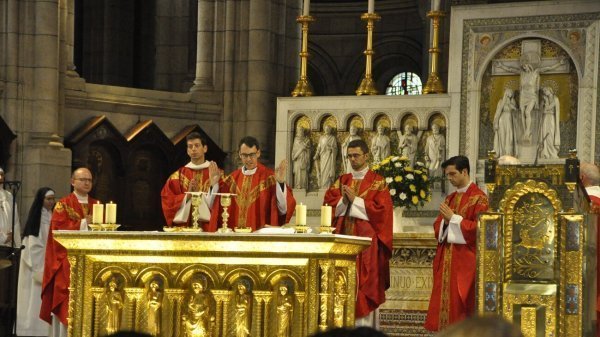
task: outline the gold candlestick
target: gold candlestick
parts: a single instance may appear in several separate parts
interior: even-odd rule
[[[366,64],[365,75],[356,91],[356,96],[367,95],[377,95],[378,93],[373,80],[372,75],[372,57],[374,53],[372,46],[373,34],[374,26],[374,22],[380,20],[381,17],[375,13],[365,13],[361,15],[361,20],[367,22],[367,47],[364,53],[366,57]]]
[[[232,231],[228,226],[228,219],[229,217],[228,208],[231,204],[231,199],[232,195],[231,194],[223,193],[224,194],[220,194],[220,203],[223,208],[222,217],[222,227],[218,229],[218,232],[223,233],[227,233]]]
[[[199,208],[202,202],[201,195],[197,194],[192,194],[192,200],[191,202],[193,211],[192,212],[192,229],[196,230],[197,231],[202,231],[202,227],[199,226],[200,219],[200,213]]]
[[[441,11],[431,11],[427,13],[427,17],[431,18],[432,22],[433,30],[432,46],[429,50],[431,57],[431,65],[429,77],[423,89],[423,94],[438,93],[444,93],[445,91],[444,85],[439,77],[437,67],[438,69],[438,61],[439,55],[441,51],[439,48],[439,29],[441,18],[445,16],[445,12]]]
[[[301,61],[301,65],[300,78],[291,94],[294,97],[307,97],[313,95],[313,90],[307,75],[307,60],[309,56],[307,43],[308,39],[308,28],[310,23],[316,21],[313,17],[309,15],[302,15],[297,17],[297,22],[302,24],[302,42],[301,51],[299,54]]]

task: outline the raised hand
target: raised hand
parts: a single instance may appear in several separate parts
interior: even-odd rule
[[[222,173],[215,162],[211,161],[208,168],[209,173],[209,177],[211,186],[212,186],[218,183],[222,175]]]
[[[286,179],[286,175],[288,163],[286,159],[285,159],[281,161],[280,165],[275,168],[275,172],[276,180],[280,183],[284,183]]]

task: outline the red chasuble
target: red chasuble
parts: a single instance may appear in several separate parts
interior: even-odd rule
[[[336,218],[334,213],[333,222],[338,233],[372,238],[371,247],[364,251],[357,257],[358,289],[357,293],[356,318],[364,317],[377,308],[385,301],[385,291],[390,285],[389,259],[391,259],[393,238],[393,206],[390,194],[383,178],[377,174],[369,170],[363,180],[354,180],[351,174],[345,174],[338,178],[325,194],[324,203],[330,205],[335,208],[342,197],[341,190],[341,185],[347,185],[352,187],[358,197],[363,198],[369,221],[343,215]]]
[[[92,211],[87,207],[98,201],[88,196],[88,201],[88,205],[84,205],[79,203],[75,194],[71,193],[56,203],[51,220],[51,231],[49,232],[46,250],[44,272],[42,286],[42,301],[40,313],[40,318],[51,324],[51,313],[54,313],[63,324],[67,325],[70,276],[70,266],[67,257],[67,252],[65,248],[53,239],[53,230],[79,230],[81,221]]]
[[[433,287],[427,317],[424,325],[427,330],[437,331],[466,318],[474,312],[475,308],[476,249],[477,223],[478,214],[487,210],[489,205],[487,196],[472,182],[465,193],[459,193],[455,192],[447,196],[445,201],[455,213],[463,217],[460,227],[466,244],[453,244],[446,241],[438,244],[436,253],[433,263]],[[435,236],[439,239],[440,225],[443,219],[441,214],[435,219],[434,226]]]
[[[591,188],[586,188],[589,197],[591,202],[590,209],[591,212],[598,214],[597,226],[600,226],[600,191],[596,185],[595,187]],[[597,301],[596,305],[597,323],[597,331],[600,331],[600,272],[598,272],[599,268],[597,268]],[[597,244],[600,244],[600,230],[597,230]],[[600,263],[600,249],[597,249],[597,263]]]
[[[280,215],[277,207],[276,188],[279,188],[273,171],[261,164],[258,164],[256,172],[252,175],[243,175],[242,169],[238,169],[224,179],[218,190],[223,193],[232,193],[237,195],[232,198],[231,206],[227,209],[230,216],[228,220],[228,227],[233,228],[236,226],[243,227],[243,226],[250,227],[254,231],[261,228],[265,225],[280,226],[288,223],[295,210],[296,202],[290,187],[286,185],[287,192],[286,196],[287,207],[286,214]],[[222,220],[222,208],[220,205],[220,198],[216,197],[214,203],[219,204],[218,221],[218,226],[221,226]]]
[[[161,192],[161,200],[164,217],[169,227],[173,226],[173,220],[177,212],[180,208],[188,190],[189,190],[190,181],[196,180],[200,189],[198,191],[209,192],[210,188],[209,169],[205,168],[199,170],[195,170],[185,166],[170,175]],[[211,217],[210,224],[206,222],[200,222],[204,231],[215,231],[210,228],[216,228],[217,214],[216,207],[214,212],[211,209]],[[193,212],[193,207],[189,213],[187,224],[188,227],[191,227],[191,216]],[[183,224],[177,224],[180,226]]]

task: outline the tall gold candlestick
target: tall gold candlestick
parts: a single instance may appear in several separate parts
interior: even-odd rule
[[[438,63],[439,55],[441,51],[439,48],[439,29],[441,18],[445,16],[445,13],[442,11],[435,10],[427,13],[427,17],[431,18],[432,22],[433,30],[432,45],[429,51],[431,58],[431,65],[429,77],[423,89],[423,94],[440,93],[444,93],[445,91],[444,85],[439,77],[437,67],[438,69]]]
[[[374,13],[365,13],[361,15],[361,20],[367,22],[367,47],[364,53],[366,57],[366,64],[365,75],[356,91],[356,96],[365,95],[377,95],[378,93],[373,80],[372,75],[372,57],[374,53],[372,46],[374,25],[374,22],[379,20],[381,18],[378,14]]]
[[[302,25],[302,42],[301,51],[299,54],[301,61],[300,78],[291,94],[294,97],[307,97],[313,95],[313,89],[308,78],[307,73],[307,60],[309,56],[308,49],[308,33],[309,23],[316,21],[312,16],[308,15],[302,15],[297,18],[297,22]]]

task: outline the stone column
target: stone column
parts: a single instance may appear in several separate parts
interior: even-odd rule
[[[197,41],[196,64],[196,70],[194,84],[190,90],[193,91],[213,90],[213,59],[214,37],[214,15],[215,5],[213,0],[198,0]]]
[[[66,48],[67,68],[66,76],[73,77],[79,77],[79,75],[76,71],[76,67],[74,63],[74,30],[75,32],[74,23],[74,0],[66,0],[66,31],[65,42]]]
[[[247,99],[246,122],[246,134],[254,136],[259,140],[264,159],[268,162],[272,162],[274,155],[269,141],[272,137],[274,121],[272,112],[274,108],[273,104],[275,97],[272,91],[274,77],[274,64],[270,57],[271,47],[271,40],[274,34],[273,29],[269,24],[271,20],[271,0],[250,0],[249,23],[248,62]]]

